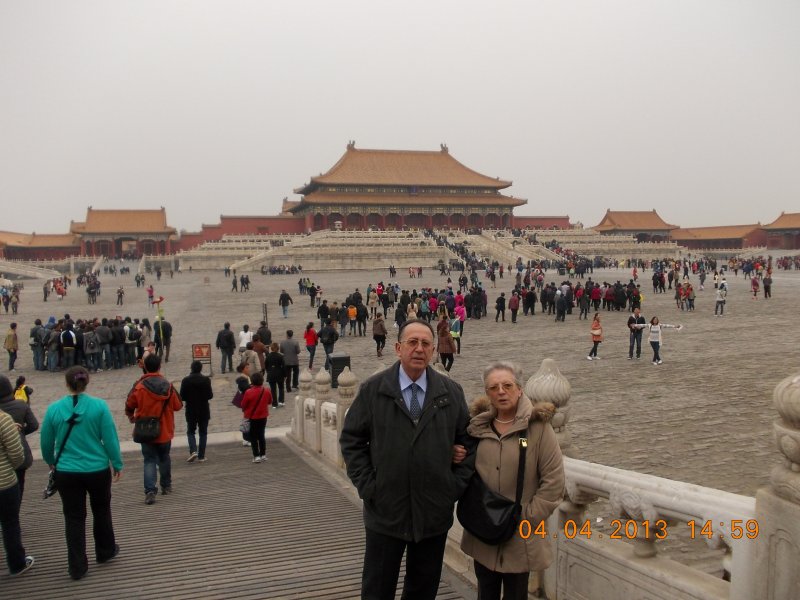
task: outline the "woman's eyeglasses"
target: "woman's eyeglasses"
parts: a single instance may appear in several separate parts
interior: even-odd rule
[[[515,383],[503,383],[501,384],[496,384],[486,387],[486,391],[492,393],[496,393],[500,391],[500,388],[506,392],[510,392],[517,387]]]

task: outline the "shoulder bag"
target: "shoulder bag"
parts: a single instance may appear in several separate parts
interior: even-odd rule
[[[462,526],[471,534],[488,545],[498,545],[507,541],[512,537],[517,529],[522,511],[521,502],[524,483],[527,443],[526,431],[519,431],[519,447],[520,453],[517,477],[516,496],[514,501],[489,489],[476,471],[457,505],[457,517]]]
[[[168,395],[163,404],[161,412],[159,416],[150,416],[137,418],[134,424],[133,435],[133,441],[136,443],[151,443],[160,436],[161,424],[161,420],[167,404],[171,398],[173,387],[170,385]]]
[[[77,413],[73,412],[72,416],[67,420],[68,426],[67,431],[61,443],[52,468],[50,471],[47,484],[42,496],[45,500],[55,494],[58,490],[55,478],[56,468],[61,455],[62,455],[65,445],[77,420]],[[78,397],[76,394],[73,398],[73,408],[77,405]]]

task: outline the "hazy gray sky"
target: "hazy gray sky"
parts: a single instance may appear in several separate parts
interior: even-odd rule
[[[65,232],[71,219],[83,220],[87,208],[166,208],[170,225],[192,231],[224,214],[275,214],[294,188],[335,164],[351,138],[361,148],[437,150],[443,141],[456,159],[484,174],[514,180],[509,193],[529,200],[516,214],[566,215],[589,226],[597,224],[606,210],[657,210],[666,221],[685,226],[770,222],[784,211],[800,211],[800,1],[658,0],[525,1],[413,0],[397,3],[349,0],[289,1],[80,1],[0,0],[0,230]]]

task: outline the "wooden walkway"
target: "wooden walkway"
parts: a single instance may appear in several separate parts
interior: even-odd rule
[[[40,499],[47,472],[39,461],[28,474],[21,516],[25,549],[37,559],[33,570],[16,579],[0,575],[0,597],[34,599],[60,598],[145,599],[317,599],[340,600],[359,597],[364,538],[360,510],[342,489],[345,485],[328,479],[280,440],[268,440],[268,462],[252,465],[250,450],[234,444],[209,446],[207,463],[186,464],[184,450],[173,450],[173,494],[159,497],[153,506],[144,505],[141,454],[126,453],[123,479],[113,487],[112,510],[120,555],[108,565],[94,564],[90,516],[87,529],[90,571],[82,581],[73,581],[68,577],[60,498]],[[438,598],[446,600],[474,597],[474,593],[452,574],[445,572]]]

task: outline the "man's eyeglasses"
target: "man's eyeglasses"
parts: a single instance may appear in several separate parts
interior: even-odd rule
[[[511,392],[517,387],[515,383],[504,383],[502,384],[496,384],[486,387],[487,392],[496,393],[500,391],[500,388],[506,392]]]
[[[410,338],[412,339],[407,339],[400,342],[401,344],[405,344],[408,346],[416,348],[417,346],[421,346],[425,350],[431,349],[433,345],[432,341],[422,339]]]

